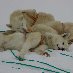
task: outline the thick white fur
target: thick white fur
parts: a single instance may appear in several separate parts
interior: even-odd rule
[[[66,40],[71,41],[73,42],[73,23],[69,22],[62,23],[59,21],[50,21],[50,22],[43,24],[46,25],[48,26],[46,27],[51,27],[52,28],[58,32],[58,34],[61,34],[59,35],[66,33],[70,35],[65,36],[69,38],[66,38]]]
[[[25,42],[22,47],[21,52],[20,50],[20,55],[19,56],[23,58],[26,53],[27,53],[30,48],[34,48],[40,43],[41,39],[41,34],[38,32],[34,32],[27,34],[27,38]]]
[[[34,48],[40,43],[41,40],[41,33],[40,32],[32,32],[32,33],[28,33],[25,40],[25,34],[19,32],[15,32],[16,33],[10,34],[10,35],[4,35],[3,33],[0,33],[0,48],[1,48],[1,50],[7,50],[7,49],[11,49],[11,50],[14,49],[20,51],[19,56],[23,58],[26,53],[29,52],[29,49]],[[38,54],[41,54],[41,53],[38,53]],[[45,47],[45,46],[44,46]],[[36,49],[37,49],[37,48]],[[41,49],[40,49],[41,50]],[[37,51],[37,50],[36,51]]]
[[[47,23],[49,21],[55,21],[55,19],[53,15],[47,13],[41,12],[37,13],[35,9],[31,9],[27,10],[17,10],[11,13],[10,18],[10,24],[6,26],[10,27],[13,31],[18,31],[23,32],[25,28],[27,30],[28,27],[29,29],[32,25],[37,24]],[[27,26],[27,27],[26,28],[26,26]]]
[[[57,21],[57,26],[55,26],[56,23],[52,23],[56,21],[55,20],[53,16],[43,13],[38,13],[38,18],[35,23],[31,28],[31,26],[34,21],[35,20],[33,20],[30,18],[25,14],[23,16],[22,11],[19,11],[15,12],[11,15],[10,20],[11,29],[14,31],[24,32],[22,31],[27,30],[28,32],[28,27],[32,32],[32,33],[28,33],[31,35],[27,35],[26,41],[25,41],[24,45],[23,45],[20,53],[20,57],[23,57],[23,54],[27,53],[29,48],[36,48],[34,47],[40,43],[38,42],[42,40],[40,39],[39,35],[40,37],[42,32],[42,35],[46,37],[47,38],[47,36],[49,37],[51,35],[48,35],[44,34],[47,32],[48,34],[51,33],[52,33],[52,36],[51,37],[53,38],[49,39],[48,38],[47,40],[45,43],[46,44],[46,42],[49,43],[49,45],[48,43],[49,48],[55,49],[59,49],[55,46],[57,46],[57,44],[59,44],[59,48],[66,48],[64,49],[68,48],[68,42],[59,35],[58,36],[58,31],[56,30],[59,30],[58,25],[59,24],[61,23],[59,21],[58,23]],[[39,33],[40,31],[40,34],[37,34],[37,36],[35,36],[36,34],[34,36],[31,34],[34,33],[38,32]],[[36,16],[37,13],[35,11],[32,13],[36,14],[32,16]],[[48,23],[48,19],[49,20],[49,25],[44,23]],[[52,45],[51,47],[50,40],[52,41],[52,43],[51,41]],[[64,41],[65,44],[64,45],[62,44]],[[34,50],[37,52],[37,51],[40,52],[38,50]],[[53,22],[50,23],[51,20]],[[56,28],[58,29],[54,29],[54,27]],[[39,45],[39,47],[37,49],[41,47]],[[62,27],[63,26],[59,27],[62,28]],[[30,12],[29,13],[31,16]],[[43,43],[42,46],[44,45]],[[28,49],[23,49],[26,48]],[[36,42],[35,44],[34,42],[35,42]],[[34,44],[33,46],[33,42]],[[61,30],[60,31],[61,33]],[[54,36],[55,35],[57,36]]]
[[[64,48],[65,50],[68,49],[68,41],[64,39],[61,35],[59,35],[57,31],[52,28],[51,27],[44,24],[36,24],[38,25],[34,25],[31,29],[34,33],[34,31],[38,31],[38,32],[42,33],[43,37],[44,35],[46,40],[47,39],[46,41],[48,45],[49,48],[54,49],[58,49],[58,47],[61,49]],[[62,44],[64,41],[64,45]],[[57,43],[59,46],[57,47]],[[46,37],[51,37],[49,38]]]
[[[0,33],[0,48],[1,46],[4,50],[11,49],[16,49],[20,51],[21,48],[25,40],[25,38],[23,37],[25,37],[22,33],[16,32],[16,33],[8,35],[4,35],[3,33]]]
[[[68,46],[68,41],[67,41],[60,35],[55,34],[53,33],[54,34],[46,32],[45,34],[46,40],[47,43],[49,48],[52,49],[59,50],[57,49],[62,50],[64,47],[64,50],[68,50],[69,44]],[[63,45],[63,43],[64,43],[64,44]]]
[[[59,48],[61,49],[64,48],[66,50],[68,49],[68,42],[61,35],[58,35],[58,32],[54,29],[48,25],[45,25],[45,24],[37,24],[37,25],[34,25],[30,29],[32,31],[32,33],[39,32],[42,34],[42,36],[45,36],[45,39],[46,39],[45,43],[42,44],[42,45],[46,45],[47,46],[46,44],[48,44],[48,47],[52,49],[59,49]],[[32,45],[34,43],[34,41],[30,41],[31,38],[36,37],[32,35],[32,36],[28,36],[28,34],[27,35],[28,37],[27,37],[25,44],[23,45],[23,47],[27,48],[25,52],[25,49],[22,49],[19,56],[23,58],[23,54],[26,54],[28,51],[29,48],[35,48],[35,47],[33,47],[33,45]],[[35,50],[35,52],[41,53],[42,50],[41,47],[40,47],[41,45],[39,47],[37,47],[37,49]],[[35,44],[34,46],[38,45],[39,43],[37,43],[37,40],[40,40],[37,38],[37,40],[35,40],[36,38],[34,38],[34,39],[36,43]],[[47,35],[45,34],[47,32],[48,34],[51,34],[51,38],[50,35]],[[44,52],[46,47],[44,47]],[[47,37],[50,37],[50,38],[47,38]],[[58,44],[58,47],[57,47],[57,44]],[[37,34],[39,36],[39,34]],[[40,41],[41,41],[41,38]],[[64,43],[64,45],[63,44]],[[27,46],[27,45],[29,45]],[[58,48],[58,47],[60,47]],[[30,33],[29,33],[30,34]],[[36,35],[36,34],[35,34]],[[31,47],[32,46],[32,47]],[[41,50],[41,51],[40,51]],[[43,52],[42,53],[43,53]]]

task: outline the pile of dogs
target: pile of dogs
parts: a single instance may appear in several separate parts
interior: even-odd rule
[[[68,50],[69,45],[73,42],[73,23],[69,22],[63,23],[59,21],[55,20],[54,16],[50,14],[42,12],[36,12],[36,10],[34,9],[30,9],[26,10],[17,10],[11,13],[10,18],[10,24],[5,25],[9,28],[11,29],[9,30],[8,30],[2,33],[0,33],[0,51],[3,51],[8,49],[13,50],[18,50],[19,52],[19,56],[20,58],[24,58],[24,55],[30,51],[33,51],[40,55],[47,54],[45,51],[47,49],[62,50],[62,51],[65,50],[69,51]]]

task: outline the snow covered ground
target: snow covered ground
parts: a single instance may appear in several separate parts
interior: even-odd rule
[[[17,60],[13,54],[12,54],[10,50],[4,51],[5,52],[0,52],[0,73],[73,73],[73,44],[72,44],[69,49],[70,49],[70,52],[65,51],[53,50],[50,49],[46,51],[50,54],[50,57],[47,57],[39,55],[35,53],[30,53],[25,55],[25,59],[27,59],[25,61],[21,61]],[[14,50],[12,51],[16,54],[14,55],[18,55],[18,51]]]

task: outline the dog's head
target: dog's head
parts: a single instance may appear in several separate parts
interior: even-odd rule
[[[46,32],[47,40],[48,45],[51,46],[52,49],[59,50],[68,50],[69,44],[68,46],[68,41],[64,39],[61,35],[55,34],[50,33]]]

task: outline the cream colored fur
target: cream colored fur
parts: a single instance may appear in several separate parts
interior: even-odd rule
[[[36,10],[33,9],[33,10],[30,9],[30,10],[17,10],[13,12],[12,14],[10,15],[10,24],[6,25],[14,31],[20,31],[23,32],[25,29],[27,30],[27,27],[30,27],[34,22],[34,20],[31,17],[34,17],[35,18],[36,15]],[[26,27],[26,26],[28,26]]]
[[[47,36],[45,33],[49,34],[48,35],[48,37],[51,37],[45,41],[48,43],[48,47],[52,49],[58,49],[59,46],[60,49],[64,48],[65,50],[68,49],[68,41],[64,39],[61,35],[58,34],[58,32],[49,26],[42,24],[36,24],[38,25],[34,25],[31,29],[33,32],[36,31],[42,33],[42,36],[46,36],[45,37],[46,40]],[[59,44],[58,48],[57,45],[57,44]],[[62,44],[64,41],[64,45]]]
[[[67,50],[68,50],[69,45],[68,44],[68,43],[64,38],[59,35],[52,33],[54,34],[46,32],[45,34],[46,40],[47,43],[49,48],[51,49],[60,50],[64,50],[62,49]]]
[[[44,24],[48,22],[49,21],[55,21],[55,19],[53,15],[48,13],[40,12],[39,12],[37,16],[37,18],[35,22],[35,24],[40,24],[44,23]]]
[[[50,14],[45,13],[41,12],[37,13],[36,10],[19,10],[14,12],[13,12],[10,17],[10,24],[8,25],[7,26],[11,28],[12,32],[13,31],[23,32],[25,34],[24,30],[25,31],[30,33],[25,35],[27,36],[25,43],[24,43],[20,52],[20,55],[19,56],[23,58],[23,54],[26,54],[30,48],[34,48],[38,45],[41,40],[41,35],[41,33],[44,38],[45,36],[45,42],[41,44],[41,45],[36,48],[38,49],[35,49],[35,52],[41,53],[42,50],[42,54],[43,53],[45,49],[46,47],[47,49],[47,45],[48,43],[48,47],[54,49],[58,49],[62,50],[63,48],[67,50],[68,48],[68,44],[67,40],[66,40],[60,35],[58,34],[62,34],[64,33],[63,28],[63,26],[61,22],[59,21],[55,21],[55,18]],[[45,45],[44,48],[44,50],[42,49],[41,49],[43,45]],[[36,34],[36,32],[40,33],[40,34]],[[49,36],[50,38],[50,39],[48,38]],[[51,34],[51,38],[50,36]],[[58,43],[58,47],[57,45]],[[53,44],[50,44],[51,43]]]
[[[23,28],[25,29],[25,28],[28,28],[26,29],[28,31],[28,29],[31,30],[29,32],[32,32],[33,31],[33,32],[36,32],[37,31],[37,32],[41,32],[44,37],[44,35],[43,35],[45,32],[52,33],[57,35],[63,31],[61,30],[62,29],[62,25],[59,24],[62,24],[60,21],[55,21],[54,17],[53,16],[45,13],[38,13],[38,17],[33,26],[30,26],[30,28],[29,27],[27,27],[29,24],[23,24],[23,26],[20,25],[21,23],[19,24],[12,25],[12,28],[15,28],[16,31],[19,31],[17,30],[18,26],[19,26],[20,29],[20,32]],[[61,29],[59,29],[59,25],[60,25],[60,27]],[[62,39],[62,41],[66,39]],[[66,44],[68,44],[67,42]],[[20,14],[19,15],[20,16]],[[17,20],[18,21],[18,19]],[[15,25],[17,25],[15,26]],[[55,28],[57,28],[55,29]],[[13,13],[14,14],[14,13]],[[17,13],[16,14],[17,14]],[[13,30],[13,29],[12,29]],[[59,30],[59,31],[58,31]]]
[[[55,19],[53,15],[47,13],[41,12],[37,13],[35,9],[31,10],[32,9],[27,10],[17,10],[13,12],[12,13],[10,16],[10,24],[6,25],[14,31],[18,31],[23,32],[25,28],[26,30],[35,24],[39,24],[48,22],[49,21],[55,21]],[[26,28],[26,26],[27,26],[27,27]]]
[[[10,49],[15,49],[20,50],[25,40],[25,38],[23,37],[25,37],[22,33],[16,32],[16,33],[9,35],[5,35],[2,33],[0,33],[0,49],[2,46],[3,50]]]
[[[28,33],[26,36],[26,40],[25,37],[25,35],[24,34],[19,32],[15,32],[15,33],[8,35],[6,35],[2,33],[0,33],[0,48],[1,52],[3,50],[11,49],[9,50],[16,50],[20,51],[19,56],[22,58],[24,58],[24,56],[28,51],[29,53],[29,49],[34,48],[41,42],[41,33],[37,32]],[[36,51],[38,51],[38,48],[36,48],[35,52],[39,53],[37,54],[41,54],[41,52],[39,52]],[[42,51],[42,55],[44,52],[42,49],[40,49],[41,48],[43,47],[39,47],[39,48],[40,51],[42,50]],[[44,50],[46,49],[46,46],[44,46]],[[43,46],[43,45],[42,44],[42,46]]]
[[[29,29],[34,32],[35,31],[43,33],[42,34],[42,35],[46,32],[57,34],[58,34],[57,31],[50,27],[47,27],[47,25],[41,24],[36,24],[38,25],[34,25]]]
[[[66,36],[68,36],[67,40],[70,41],[72,41],[73,43],[73,23],[68,22],[64,23],[62,23],[59,21],[53,21],[49,22],[43,25],[47,25],[49,28],[49,26],[56,30],[58,33],[58,34],[62,35],[61,34],[67,33],[70,34]]]

